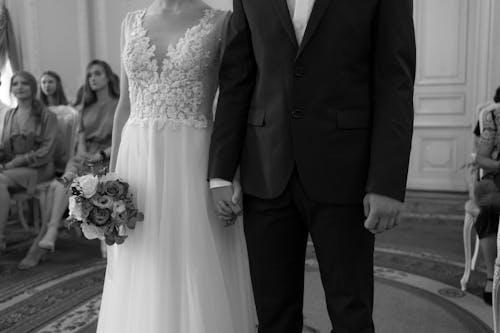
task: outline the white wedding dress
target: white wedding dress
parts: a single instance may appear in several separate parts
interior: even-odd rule
[[[231,227],[224,227],[214,211],[207,183],[207,170],[209,143],[212,126],[212,106],[217,87],[217,76],[223,29],[228,13],[220,10],[208,9],[199,22],[188,30],[176,45],[171,45],[160,63],[155,59],[155,48],[144,25],[145,9],[129,13],[124,22],[124,45],[122,60],[129,82],[131,114],[123,130],[116,168],[117,174],[130,184],[139,209],[144,213],[146,219],[130,232],[124,244],[108,247],[108,262],[97,332],[106,333],[255,333],[257,328],[242,221]]]

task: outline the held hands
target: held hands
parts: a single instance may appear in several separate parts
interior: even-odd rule
[[[368,193],[363,200],[365,216],[367,218],[364,225],[366,229],[375,234],[381,233],[390,230],[399,224],[399,215],[403,207],[403,203],[397,200],[384,196],[372,193]]]
[[[243,215],[242,202],[242,193],[241,186],[238,181],[234,180],[231,186],[216,187],[211,189],[213,203],[215,207],[219,217],[219,219],[225,223],[225,226],[229,226],[235,223],[237,217]]]

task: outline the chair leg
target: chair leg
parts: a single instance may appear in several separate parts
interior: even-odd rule
[[[34,234],[38,234],[40,230],[41,220],[41,204],[38,198],[34,198],[32,199],[33,221],[33,232]]]
[[[24,208],[23,206],[24,200],[18,200],[16,204],[17,204],[18,217],[22,226],[25,231],[31,231],[28,225],[24,212]]]
[[[500,333],[500,292],[499,288],[500,282],[500,256],[498,256],[498,253],[500,253],[500,231],[497,233],[497,256],[495,262],[495,266],[493,284],[492,298],[493,312],[493,324],[495,333]]]
[[[471,268],[471,232],[474,222],[474,218],[470,213],[466,212],[464,217],[463,236],[464,245],[465,267],[464,274],[460,282],[462,291],[466,291],[466,286],[470,276]]]
[[[471,270],[475,270],[476,268],[477,261],[479,253],[479,247],[480,243],[479,238],[480,237],[476,236],[475,243],[475,247],[474,252],[471,263]]]

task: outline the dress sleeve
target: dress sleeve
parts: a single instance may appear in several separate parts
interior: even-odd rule
[[[57,130],[57,120],[56,115],[46,109],[42,118],[42,140],[40,146],[35,150],[28,153],[24,156],[26,160],[28,166],[35,168],[42,166],[48,163],[53,157],[54,152],[56,144]]]

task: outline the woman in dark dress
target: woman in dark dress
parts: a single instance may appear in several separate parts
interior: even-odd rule
[[[496,245],[500,208],[500,113],[500,88],[497,88],[493,103],[487,107],[483,122],[483,130],[476,133],[480,135],[477,147],[476,165],[484,171],[484,177],[475,185],[475,198],[476,202],[481,209],[476,221],[475,226],[480,242],[481,251],[482,251],[487,269],[487,281],[483,293],[483,297],[486,303],[491,304],[493,273],[494,275],[494,265],[497,254]]]

